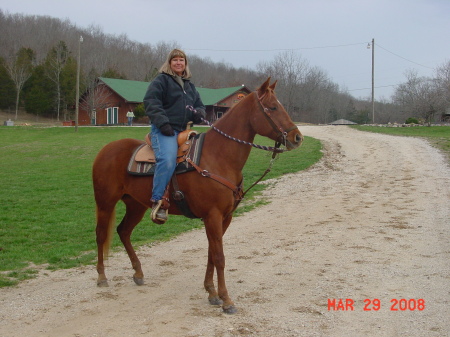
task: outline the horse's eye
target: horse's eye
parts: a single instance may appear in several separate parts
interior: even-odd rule
[[[275,107],[271,107],[270,110],[274,111],[278,109],[277,108],[275,105]]]

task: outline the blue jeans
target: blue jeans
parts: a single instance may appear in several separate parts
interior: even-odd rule
[[[152,200],[157,201],[162,199],[165,190],[175,170],[178,147],[177,138],[179,132],[175,130],[175,136],[164,136],[156,126],[152,125],[151,130],[151,136],[152,146],[155,152],[156,164],[153,182]]]

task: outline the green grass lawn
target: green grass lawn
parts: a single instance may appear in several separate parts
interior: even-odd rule
[[[428,127],[424,126],[404,127],[390,127],[368,126],[351,126],[354,128],[363,131],[395,135],[403,136],[422,137],[426,139],[434,146],[438,148],[444,152],[447,156],[447,161],[450,157],[450,126],[434,126]]]
[[[95,205],[92,188],[91,169],[95,156],[104,145],[111,141],[123,138],[133,138],[142,139],[149,129],[134,127],[96,127],[80,128],[76,133],[73,128],[53,127],[49,128],[29,127],[0,127],[0,177],[1,191],[0,214],[0,286],[10,286],[35,275],[37,266],[44,266],[49,269],[68,268],[83,264],[93,263],[96,257],[95,230]],[[134,230],[132,239],[135,246],[169,239],[182,232],[201,227],[201,220],[193,220],[180,216],[171,216],[164,226],[153,225],[147,215],[139,226]],[[265,179],[274,178],[283,174],[306,169],[321,158],[321,145],[318,140],[307,137],[301,148],[281,154]],[[245,187],[249,186],[266,170],[271,158],[269,153],[254,148],[244,170]],[[264,187],[259,185],[246,195],[246,199],[237,211],[237,215],[259,205],[265,201],[253,202],[254,198]],[[273,145],[272,141],[258,136],[254,142],[265,145]],[[124,206],[119,202],[117,209],[117,224],[123,216]],[[116,234],[113,241],[113,247],[122,246]],[[198,132],[205,132],[206,128],[198,128]]]

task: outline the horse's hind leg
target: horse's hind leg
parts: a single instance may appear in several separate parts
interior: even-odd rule
[[[97,217],[96,236],[97,248],[98,252],[97,257],[98,258],[97,265],[97,270],[98,274],[97,285],[103,287],[108,286],[108,282],[105,274],[104,261],[108,256],[110,243],[112,236],[113,231],[112,228],[115,223],[115,205],[113,205],[112,208],[101,208],[97,205]]]
[[[144,285],[144,277],[140,262],[131,243],[131,235],[134,228],[143,218],[148,207],[139,203],[135,200],[128,196],[125,196],[123,199],[126,205],[126,213],[120,224],[117,229],[117,231],[130,259],[132,266],[135,271],[133,278],[134,282],[138,285]]]

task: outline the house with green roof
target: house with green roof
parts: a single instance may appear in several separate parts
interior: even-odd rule
[[[84,93],[80,98],[79,113],[79,125],[125,125],[127,121],[126,115],[128,111],[134,111],[139,104],[143,103],[143,99],[149,83],[147,82],[106,78],[104,77],[98,77],[95,88]],[[231,107],[251,92],[245,85],[235,87],[214,89],[196,87],[206,108],[207,120],[213,122],[224,115]]]

